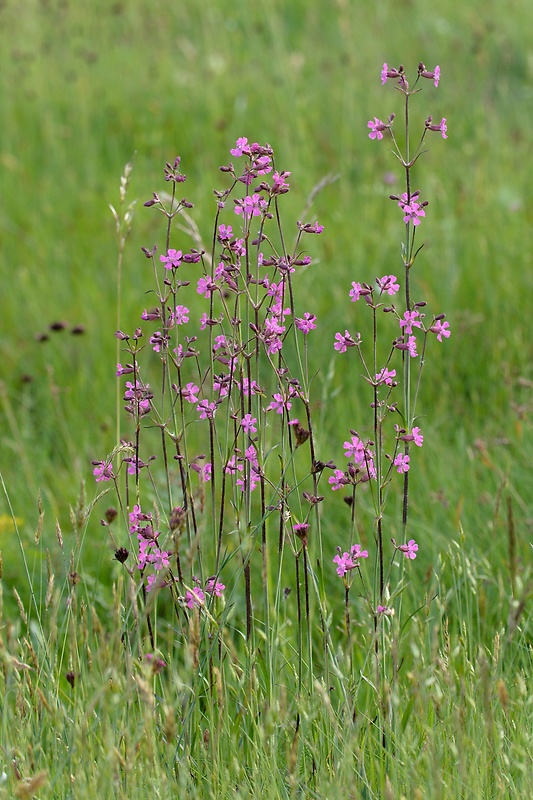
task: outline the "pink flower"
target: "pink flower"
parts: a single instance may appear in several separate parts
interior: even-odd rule
[[[106,481],[112,480],[114,477],[111,463],[102,461],[98,462],[92,462],[95,467],[93,471],[93,475],[95,476],[96,482]]]
[[[173,249],[169,249],[166,256],[162,255],[160,256],[160,260],[164,265],[166,269],[170,269],[180,267],[182,260],[182,251]]]
[[[128,374],[132,374],[135,370],[135,369],[132,364],[128,364],[124,366],[122,364],[118,363],[117,365],[116,374],[117,377]]]
[[[220,224],[218,230],[218,237],[221,242],[228,241],[231,239],[233,231],[230,225],[226,226],[225,224]]]
[[[200,419],[213,419],[216,409],[216,403],[210,403],[206,398],[198,403],[196,410],[200,413]]]
[[[338,575],[342,577],[349,571],[358,567],[359,567],[359,559],[364,558],[368,558],[368,550],[361,550],[361,546],[359,544],[355,544],[350,548],[350,552],[345,552],[341,554],[341,548],[338,548],[338,554],[333,558],[333,562],[338,565],[336,570]]]
[[[447,321],[437,320],[429,329],[429,331],[436,334],[438,342],[442,342],[442,337],[449,338],[452,332],[449,329],[449,322]]]
[[[369,138],[378,140],[383,139],[383,131],[388,129],[388,126],[376,117],[374,117],[374,121],[369,120],[366,126],[372,130],[369,134]]]
[[[218,350],[227,346],[227,340],[225,335],[221,334],[221,335],[216,336],[213,345],[213,351],[215,352]]]
[[[272,171],[271,161],[270,157],[266,155],[262,155],[254,159],[253,164],[254,169],[258,175],[264,175],[271,171]]]
[[[359,465],[363,463],[365,456],[365,447],[363,443],[357,435],[352,435],[350,440],[344,442],[343,446],[344,450],[344,454],[346,458],[353,459],[354,462]]]
[[[394,343],[395,348],[404,351],[408,351],[411,357],[417,357],[418,355],[416,347],[416,337],[413,335],[409,336],[406,343],[400,339]]]
[[[384,385],[393,386],[393,380],[396,376],[396,370],[388,370],[387,368],[383,368],[380,372],[376,374],[374,379],[377,385],[386,384]]]
[[[185,603],[188,608],[192,610],[196,606],[200,606],[204,605],[205,595],[203,591],[198,587],[194,587],[193,589],[186,592],[185,599]]]
[[[223,583],[217,582],[216,577],[213,576],[206,581],[205,587],[205,591],[209,594],[219,597],[221,597],[226,587]]]
[[[413,426],[412,431],[413,440],[416,446],[421,447],[423,444],[424,438],[419,427],[414,427]]]
[[[414,226],[418,226],[420,223],[420,218],[425,217],[425,211],[423,207],[417,202],[412,200],[410,204],[406,204],[401,207],[404,213],[403,221],[406,223],[412,222]]]
[[[398,283],[395,275],[385,275],[381,279],[377,279],[377,283],[382,293],[386,292],[391,296],[395,294],[399,291],[400,287]]]
[[[170,566],[170,562],[169,559],[170,553],[157,549],[149,555],[148,560],[156,571],[159,571]]]
[[[189,320],[189,309],[183,305],[179,305],[175,307],[175,312],[173,316],[173,320],[176,325],[186,324]]]
[[[194,384],[195,383],[190,382],[180,391],[185,400],[190,403],[197,403],[198,401],[197,393],[199,392],[199,387]]]
[[[273,190],[278,193],[285,193],[289,188],[289,184],[284,179],[288,178],[292,173],[284,171],[280,173],[276,171],[273,174]]]
[[[289,411],[292,405],[289,399],[285,399],[280,393],[274,393],[272,401],[266,409],[266,411],[273,410],[278,414],[282,415],[285,409]]]
[[[317,316],[305,311],[303,318],[295,318],[295,323],[298,328],[306,335],[312,330],[316,329],[316,317]]]
[[[409,455],[398,454],[394,460],[394,467],[395,465],[399,474],[408,472],[410,467],[409,465],[410,459]]]
[[[443,139],[448,139],[447,133],[447,129],[446,118],[442,118],[440,124],[431,124],[432,118],[433,117],[429,116],[425,123],[426,129],[437,132],[441,133]]]
[[[415,327],[420,328],[422,324],[419,319],[420,315],[418,311],[414,310],[415,311],[406,311],[403,316],[403,319],[399,320],[400,328],[404,328],[404,333],[408,334],[412,334],[412,328]]]
[[[384,63],[381,72],[381,82],[383,86],[386,83],[387,79],[396,78],[400,78],[400,83],[404,79],[402,74],[396,69],[389,69],[387,63]]]
[[[350,298],[352,302],[357,302],[360,297],[362,293],[363,289],[362,285],[358,282],[352,282],[352,288],[349,293]]]
[[[331,486],[333,491],[339,490],[349,483],[349,482],[344,472],[341,470],[336,469],[333,474],[328,480],[328,482]]]
[[[415,540],[411,539],[408,543],[403,545],[397,546],[397,549],[404,553],[407,558],[413,560],[416,558],[416,555],[419,548]]]
[[[250,216],[259,216],[262,210],[267,208],[268,204],[264,197],[257,193],[255,193],[250,196],[249,195],[239,201],[236,201],[235,206],[235,213],[239,215],[242,214],[244,219],[246,219]]]
[[[242,383],[238,385],[243,394],[247,397],[254,394],[261,393],[261,389],[255,380],[251,380],[251,381],[247,378],[243,378]]]
[[[359,342],[359,334],[357,343],[351,336],[346,329],[344,336],[339,332],[335,334],[335,340],[334,347],[338,352],[342,353],[346,352],[347,348],[356,346]]]
[[[254,468],[258,468],[257,452],[255,447],[252,443],[245,451],[245,458]]]
[[[234,157],[240,157],[244,154],[249,155],[251,151],[250,152],[250,147],[248,144],[248,140],[245,136],[237,139],[235,148],[231,149],[230,152]]]
[[[216,287],[216,284],[212,281],[210,277],[203,277],[198,280],[197,289],[197,293],[203,296],[208,299]]]
[[[248,413],[242,419],[242,425],[243,431],[247,434],[256,433],[257,429],[255,426],[257,422],[257,418],[252,417],[252,415]]]
[[[419,65],[418,72],[421,77],[428,79],[433,80],[435,88],[437,88],[439,84],[440,78],[440,66],[436,66],[433,71],[430,71],[425,68],[424,64],[420,63]]]
[[[293,526],[293,530],[296,536],[300,538],[306,538],[308,531],[310,527],[309,523],[298,523]]]

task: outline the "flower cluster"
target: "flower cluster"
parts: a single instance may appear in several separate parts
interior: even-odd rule
[[[201,581],[197,578],[193,577],[193,587],[187,590],[185,596],[181,598],[181,602],[191,610],[196,607],[201,607],[205,605],[206,598],[206,594],[215,597],[222,597],[225,589],[225,585],[218,581],[216,576],[211,576],[205,583],[203,589],[201,587]]]

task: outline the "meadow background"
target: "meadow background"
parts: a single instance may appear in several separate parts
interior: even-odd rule
[[[444,797],[527,796],[531,734],[531,606],[533,345],[528,304],[533,296],[531,146],[533,115],[533,10],[527,0],[456,2],[313,0],[244,2],[90,2],[0,2],[0,262],[2,293],[0,324],[0,467],[5,488],[0,495],[0,545],[3,561],[4,632],[25,637],[13,589],[28,609],[31,586],[44,593],[47,549],[57,575],[69,573],[56,544],[56,520],[66,543],[74,539],[70,508],[75,507],[84,481],[88,503],[96,494],[90,460],[103,458],[115,445],[115,382],[117,309],[116,238],[109,203],[117,204],[119,180],[126,162],[134,160],[128,199],[139,198],[123,271],[121,328],[134,329],[152,283],[141,246],[151,247],[160,235],[159,219],[141,204],[164,186],[162,165],[180,154],[193,217],[209,242],[214,208],[213,190],[222,184],[219,168],[239,135],[274,146],[278,168],[291,170],[291,193],[284,199],[285,219],[298,219],[311,189],[328,174],[337,178],[316,197],[313,210],[326,231],[312,243],[317,262],[302,278],[301,293],[311,292],[321,335],[312,357],[319,368],[319,452],[322,459],[338,458],[345,435],[365,413],[358,373],[342,369],[332,347],[336,330],[358,329],[347,293],[351,282],[398,271],[401,230],[387,177],[396,164],[387,147],[368,140],[366,120],[400,111],[400,98],[378,80],[383,61],[414,71],[419,61],[443,71],[438,92],[425,88],[414,104],[416,114],[447,118],[449,139],[431,138],[414,180],[431,203],[420,235],[425,243],[413,276],[416,291],[451,322],[452,338],[443,346],[430,348],[420,402],[426,441],[412,473],[411,534],[421,544],[411,591],[423,597],[430,567],[450,563],[454,625],[467,627],[471,641],[464,661],[477,666],[480,647],[492,664],[495,634],[510,642],[513,613],[519,629],[508,658],[483,684],[477,667],[467,668],[448,700],[450,710],[462,702],[472,715],[472,738],[480,744],[487,732],[487,709],[496,697],[505,730],[498,742],[508,748],[508,774],[486,791],[479,763],[474,777],[463,774],[464,795],[430,773],[398,778],[396,796]],[[80,766],[70,760],[47,765],[41,715],[27,711],[35,760],[13,775],[8,765],[31,757],[9,737],[14,708],[5,701],[2,744],[9,782],[46,768],[49,780],[40,797],[70,797],[67,778]],[[103,619],[112,604],[113,553],[95,510],[88,522],[77,568]],[[383,796],[353,793],[349,770],[306,788],[295,779],[294,796]],[[160,772],[146,765],[155,796],[173,796],[168,764]],[[100,779],[122,797],[114,766],[100,760]],[[454,770],[454,754],[432,753],[436,773]],[[345,522],[340,511],[328,535],[333,555]],[[39,493],[45,518],[40,542],[34,545]],[[130,776],[131,798],[149,786]],[[205,784],[197,796],[223,796]],[[94,760],[106,749],[105,736],[95,745]],[[20,544],[24,545],[30,576],[23,569]],[[332,591],[343,597],[332,569]],[[266,796],[284,796],[281,783]],[[84,797],[79,778],[76,797]]]

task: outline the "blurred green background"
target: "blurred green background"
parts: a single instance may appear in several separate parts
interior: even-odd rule
[[[37,522],[37,495],[41,491],[51,538],[56,516],[68,536],[70,509],[85,478],[89,498],[95,491],[90,460],[104,458],[115,444],[116,280],[117,244],[109,203],[117,204],[119,181],[126,161],[135,160],[128,200],[139,199],[124,262],[122,328],[135,328],[152,286],[148,263],[139,249],[162,241],[161,219],[141,204],[164,187],[162,165],[179,154],[188,180],[184,188],[202,235],[209,241],[215,204],[211,190],[227,185],[217,168],[230,160],[229,150],[239,135],[273,145],[279,169],[291,170],[291,193],[282,199],[286,223],[298,219],[311,189],[329,173],[339,177],[317,196],[311,216],[325,225],[325,233],[311,243],[318,263],[302,277],[298,292],[311,295],[321,328],[312,357],[319,369],[320,457],[338,459],[349,427],[359,427],[366,411],[356,362],[335,358],[332,346],[335,331],[362,329],[361,309],[348,301],[350,282],[401,271],[400,248],[403,227],[389,193],[401,189],[401,174],[386,142],[369,141],[366,120],[401,112],[401,97],[378,80],[383,61],[415,73],[418,62],[442,67],[439,90],[428,81],[413,103],[413,122],[447,117],[449,140],[428,136],[428,153],[417,163],[415,183],[430,204],[419,238],[426,243],[415,267],[413,295],[449,319],[453,336],[443,345],[431,341],[420,404],[426,441],[412,473],[412,532],[425,537],[430,560],[463,523],[469,544],[505,559],[504,492],[513,499],[521,558],[528,557],[532,520],[532,329],[527,304],[532,301],[531,234],[532,194],[530,133],[533,121],[533,6],[525,0],[457,2],[331,0],[174,2],[41,0],[1,0],[0,5],[0,261],[2,296],[0,351],[0,468],[23,537],[30,541]],[[4,553],[4,575],[16,582],[18,561],[6,497],[0,494],[0,548]],[[96,515],[91,531],[97,544],[102,537]],[[396,170],[397,186],[388,185],[388,173]],[[49,330],[59,320],[67,325],[61,332]]]

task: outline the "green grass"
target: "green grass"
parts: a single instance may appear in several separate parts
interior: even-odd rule
[[[26,2],[0,3],[0,267],[3,291],[0,349],[0,469],[7,492],[0,493],[0,544],[3,566],[1,770],[9,774],[0,797],[24,796],[20,780],[46,770],[46,783],[37,797],[125,797],[312,797],[500,798],[529,796],[532,761],[531,551],[533,512],[531,470],[533,353],[528,303],[533,291],[529,130],[533,122],[533,53],[524,34],[533,25],[533,11],[527,1],[458,3],[326,1],[164,2]],[[84,511],[96,495],[90,460],[104,457],[115,445],[115,377],[117,310],[117,247],[109,203],[117,205],[119,178],[127,161],[135,163],[127,201],[139,197],[122,278],[121,328],[131,330],[150,299],[151,274],[140,248],[161,239],[158,218],[141,204],[164,187],[162,165],[179,153],[188,178],[184,188],[202,235],[209,242],[214,206],[212,189],[226,184],[218,170],[238,135],[273,144],[279,168],[291,170],[291,193],[283,200],[286,219],[298,219],[314,184],[330,173],[338,177],[316,197],[313,211],[326,229],[312,244],[318,260],[295,288],[312,293],[321,333],[312,359],[320,368],[315,390],[319,458],[337,460],[348,428],[361,427],[367,408],[357,371],[347,372],[331,350],[335,331],[365,326],[346,296],[351,282],[394,271],[399,263],[399,216],[382,177],[396,166],[388,149],[367,139],[366,120],[400,112],[400,98],[378,82],[382,61],[415,70],[418,61],[442,66],[439,92],[425,91],[415,102],[417,113],[448,117],[448,142],[432,137],[414,181],[430,202],[422,233],[425,246],[416,263],[413,294],[446,313],[454,332],[445,346],[432,346],[420,399],[426,441],[412,473],[411,534],[422,546],[404,596],[407,610],[418,611],[401,635],[396,619],[385,636],[392,653],[401,646],[403,665],[387,699],[394,711],[390,745],[385,754],[368,709],[386,701],[363,682],[349,686],[347,677],[365,669],[365,608],[360,604],[361,640],[356,648],[343,640],[343,591],[333,575],[326,585],[333,652],[339,671],[328,683],[320,672],[299,697],[289,611],[280,624],[277,673],[227,633],[218,677],[196,666],[169,609],[162,609],[159,647],[170,666],[156,677],[120,639],[128,595],[100,522],[106,500],[78,524],[72,514],[85,481]],[[336,508],[324,538],[332,554],[349,522],[349,509]],[[316,664],[321,667],[319,621],[313,629]],[[42,534],[35,545],[40,492],[44,511]],[[71,551],[82,583],[69,583]],[[355,717],[341,693],[359,699]],[[48,330],[57,319],[69,323],[62,332]],[[73,689],[64,679],[70,669],[78,675]]]

